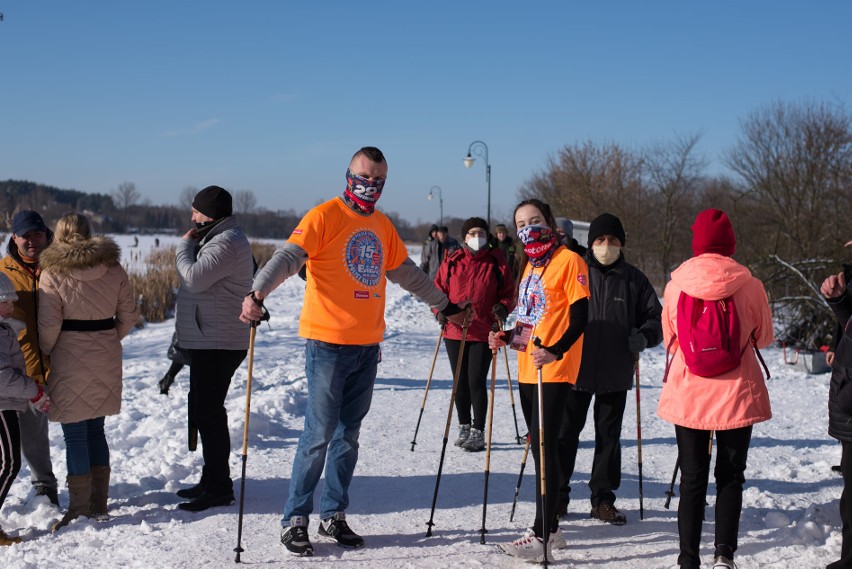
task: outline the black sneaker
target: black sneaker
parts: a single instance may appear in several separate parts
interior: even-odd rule
[[[203,492],[203,488],[201,483],[200,483],[188,488],[183,488],[177,491],[176,494],[178,497],[191,500],[195,499],[201,496]]]
[[[283,529],[281,535],[281,542],[290,553],[302,557],[313,556],[313,548],[310,542],[305,518],[298,516],[294,516],[291,520],[291,525]]]
[[[364,546],[364,539],[352,531],[345,520],[345,512],[337,512],[334,516],[325,520],[321,521],[318,532],[320,536],[336,541],[340,546],[354,548],[359,548]]]
[[[51,504],[58,507],[59,505],[58,497],[58,493],[57,489],[49,487],[42,486],[36,488],[35,495],[38,496],[46,496]]]
[[[626,516],[622,513],[611,503],[607,502],[603,502],[597,506],[593,507],[590,514],[591,517],[613,525],[623,525],[627,523]]]
[[[218,495],[211,494],[207,492],[203,492],[200,496],[193,500],[188,502],[181,503],[177,506],[184,511],[197,512],[203,511],[212,507],[227,506],[235,503],[235,499],[233,493]]]

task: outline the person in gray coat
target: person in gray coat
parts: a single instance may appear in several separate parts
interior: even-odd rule
[[[560,435],[560,494],[557,509],[559,515],[566,513],[580,435],[585,425],[588,410],[594,397],[595,450],[589,483],[591,491],[591,517],[615,525],[626,524],[626,517],[614,505],[621,478],[621,430],[627,395],[633,384],[634,366],[639,352],[662,342],[661,305],[654,289],[645,275],[637,268],[626,261],[622,249],[626,240],[624,228],[616,216],[605,213],[591,221],[588,237],[589,248],[585,257],[588,264],[590,297],[588,321],[584,334],[583,353],[577,382],[571,391]]]
[[[188,397],[188,415],[190,423],[197,429],[202,445],[204,463],[200,483],[176,492],[179,497],[190,500],[179,505],[182,510],[198,511],[234,503],[233,484],[229,471],[230,441],[225,400],[232,377],[246,356],[249,342],[249,326],[240,321],[242,300],[251,290],[254,265],[249,241],[232,215],[232,196],[220,186],[210,186],[198,192],[192,203],[192,219],[196,226],[185,234],[176,251],[176,268],[181,283],[177,300],[176,328],[179,346],[190,352],[190,389]]]
[[[442,262],[454,251],[461,249],[461,244],[455,239],[449,235],[449,231],[446,225],[438,228],[435,239],[428,243],[428,247],[425,252],[425,256],[421,253],[421,270],[428,274],[430,281],[434,279]]]

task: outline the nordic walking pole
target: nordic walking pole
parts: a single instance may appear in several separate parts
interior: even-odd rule
[[[666,492],[667,497],[664,505],[665,509],[669,509],[671,500],[675,495],[674,488],[676,482],[677,476],[679,469],[679,454],[678,456],[675,465],[669,489]]]
[[[482,519],[482,526],[480,530],[480,543],[485,545],[486,521],[486,515],[488,495],[488,486],[490,470],[490,458],[492,438],[492,433],[496,382],[497,360],[497,350],[492,350],[492,363],[490,391],[489,413],[485,466],[484,491]]]
[[[518,480],[514,494],[513,501],[510,513],[510,522],[512,522],[516,507],[525,467],[530,446],[530,437],[528,432],[525,438],[526,440],[525,447],[521,463],[520,471]]]
[[[521,444],[523,439],[520,434],[518,428],[517,417],[511,377],[509,365],[507,348],[504,348],[503,350],[507,373],[507,377],[510,396],[511,406],[516,434],[516,443]]]
[[[237,544],[234,550],[236,552],[235,563],[241,563],[240,555],[244,550],[241,546],[245,490],[246,468],[249,425],[250,402],[252,385],[253,366],[254,348],[257,325],[257,321],[252,321],[250,325],[250,335],[248,361],[244,426],[242,453],[239,514],[238,519]]]
[[[547,548],[550,536],[550,521],[547,513],[546,502],[546,480],[545,457],[544,421],[543,414],[543,374],[541,366],[537,366],[537,389],[539,433],[539,450],[540,484],[541,487],[540,496],[542,520],[543,548],[544,553],[543,562],[544,567],[548,566]],[[533,342],[536,347],[542,348],[542,343],[539,337],[534,337]]]
[[[511,406],[513,417],[516,434],[516,444],[522,444],[522,438],[518,430],[517,417],[512,385],[511,374],[508,358],[508,348],[504,347],[503,351],[507,374],[508,385],[510,396]],[[505,323],[498,320],[498,324],[501,331]]]
[[[638,464],[639,497],[640,515],[640,521],[644,519],[643,492],[643,483],[642,466],[643,468],[642,451],[641,422],[641,409],[639,359],[639,353],[635,353],[634,358],[636,393],[636,412],[637,434]]]
[[[427,530],[426,537],[432,536],[432,530],[434,515],[442,471],[452,418],[455,397],[458,385],[458,378],[461,372],[461,368],[463,357],[467,333],[469,326],[468,318],[466,315],[461,339],[458,358],[453,379],[453,383],[449,405],[449,407],[438,470],[432,503],[430,518],[427,524]]]
[[[441,339],[443,335],[444,327],[441,326],[436,344],[434,353],[428,377],[417,423],[413,439],[411,443],[411,451],[413,452],[416,444],[416,440],[425,407],[427,397],[433,375],[435,365],[440,346]]]

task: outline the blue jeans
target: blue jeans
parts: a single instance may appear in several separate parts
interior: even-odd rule
[[[313,510],[313,495],[325,466],[325,482],[320,502],[321,519],[325,519],[347,509],[349,502],[348,492],[358,457],[358,438],[362,421],[369,411],[377,370],[379,345],[362,346],[333,344],[309,339],[306,346],[306,373],[308,381],[308,399],[303,433],[300,437],[292,468],[288,499],[285,505],[282,526],[287,527],[292,516],[308,516]]]
[[[104,431],[105,416],[78,422],[61,424],[66,446],[66,455],[68,474],[76,476],[91,473],[91,466],[109,466],[109,450]]]

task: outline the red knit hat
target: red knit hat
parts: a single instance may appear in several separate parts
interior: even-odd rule
[[[692,227],[693,235],[692,245],[693,253],[696,256],[706,253],[714,253],[726,256],[732,256],[735,252],[736,240],[731,222],[728,217],[723,211],[711,208],[703,211],[698,214]]]

